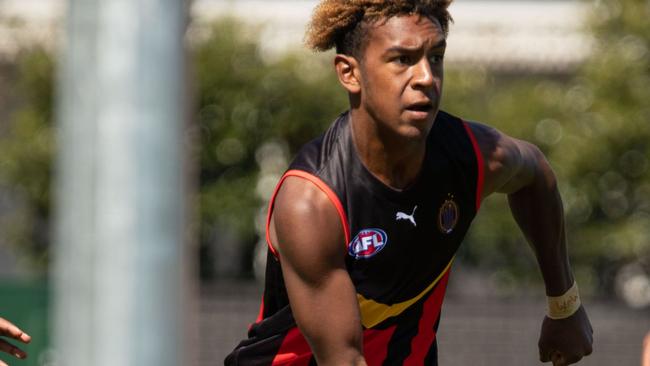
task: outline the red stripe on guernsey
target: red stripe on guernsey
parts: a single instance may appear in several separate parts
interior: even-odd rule
[[[364,357],[368,366],[379,366],[383,364],[387,355],[388,348],[388,344],[396,328],[396,325],[383,330],[370,329],[364,330]]]
[[[272,362],[272,366],[283,365],[289,365],[293,366],[308,365],[313,354],[306,340],[297,327],[293,327],[286,335],[277,353]],[[364,345],[364,357],[368,366],[381,366],[387,356],[388,344],[396,328],[396,325],[383,330],[369,329],[364,331],[363,341]]]
[[[248,329],[250,332],[250,330],[253,326],[254,325],[262,321],[263,320],[264,308],[264,296],[263,294],[260,307],[258,315],[254,323],[250,324],[249,325]]]
[[[437,285],[429,297],[423,305],[423,312],[419,322],[417,335],[411,340],[411,353],[402,365],[406,366],[422,366],[436,335],[434,328],[436,322],[439,317],[450,271],[447,272]]]
[[[350,241],[350,231],[346,213],[338,197],[327,184],[317,177],[312,174],[299,170],[288,170],[282,177],[276,187],[270,201],[267,214],[266,227],[266,241],[272,253],[277,257],[279,257],[270,240],[270,230],[269,230],[274,201],[284,180],[291,176],[302,178],[307,180],[317,186],[321,191],[325,193],[330,200],[334,205],[339,215],[343,228],[346,240],[345,245],[347,250],[347,245]]]
[[[471,128],[467,122],[463,121],[463,124],[469,136],[473,146],[476,157],[478,168],[478,175],[476,193],[476,210],[478,211],[481,205],[482,197],[482,193],[484,182],[484,160],[477,141],[474,134],[471,129]]]
[[[272,366],[282,365],[301,366],[308,366],[312,355],[311,350],[306,340],[297,327],[294,327],[288,331],[278,351],[272,362]]]
[[[255,322],[257,323],[263,320],[264,310],[264,294],[263,294],[259,311],[258,315]]]

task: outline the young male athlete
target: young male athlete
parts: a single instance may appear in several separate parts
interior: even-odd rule
[[[554,366],[572,364],[591,353],[592,329],[579,297],[567,257],[562,206],[553,172],[539,150],[529,143],[512,138],[482,124],[466,122],[438,109],[442,93],[444,55],[450,14],[446,11],[450,1],[323,0],[314,12],[306,42],[315,50],[337,49],[334,64],[339,81],[349,95],[350,109],[338,117],[323,135],[302,148],[279,183],[271,201],[267,223],[268,258],[264,296],[259,318],[249,331],[249,336],[226,358],[226,365],[437,365],[436,332],[446,285],[454,256],[483,198],[494,192],[507,193],[513,215],[535,251],[549,298],[549,311],[542,324],[539,347],[541,361],[552,361]]]
[[[6,319],[0,317],[0,337],[9,337],[24,343],[29,343],[32,338]],[[24,351],[13,345],[4,339],[0,338],[0,351],[2,351],[12,355],[18,358],[23,359],[27,357],[27,355]],[[0,366],[6,366],[6,363],[0,360]]]

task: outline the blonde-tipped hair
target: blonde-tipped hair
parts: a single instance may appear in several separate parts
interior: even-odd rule
[[[415,14],[438,20],[444,33],[448,34],[449,24],[452,20],[447,8],[453,0],[331,0],[323,0],[315,9],[306,33],[305,40],[306,46],[316,51],[325,51],[335,47],[338,52],[358,56],[364,45],[364,40],[367,30],[366,25],[382,19],[387,19],[395,16]]]

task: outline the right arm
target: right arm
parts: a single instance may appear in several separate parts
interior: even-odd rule
[[[308,342],[319,365],[350,365],[359,366],[366,365],[363,355],[362,347],[363,335],[356,292],[345,265],[345,236],[339,216],[334,206],[327,196],[314,185],[306,180],[295,177],[288,177],[284,182],[275,200],[274,211],[271,219],[270,234],[272,244],[279,254],[282,271],[293,315],[300,330]]]

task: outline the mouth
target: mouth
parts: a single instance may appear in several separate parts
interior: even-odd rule
[[[421,101],[423,102],[419,102],[408,105],[405,109],[408,111],[412,112],[421,113],[427,114],[433,111],[433,106],[431,102],[429,101]]]
[[[427,112],[432,110],[433,109],[431,105],[429,104],[424,104],[420,105],[413,105],[406,108],[409,110],[423,112]]]

